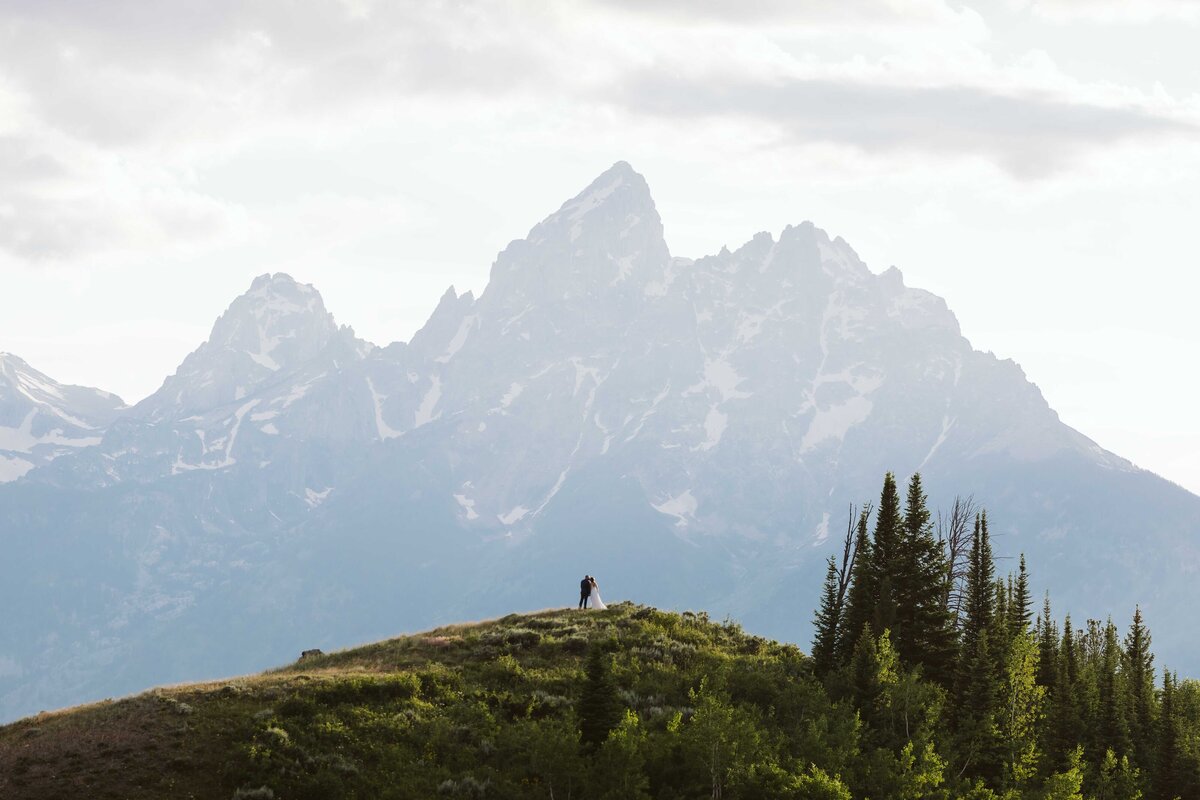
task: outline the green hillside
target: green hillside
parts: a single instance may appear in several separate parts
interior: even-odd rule
[[[1054,711],[1040,717],[1046,748],[1026,785],[993,791],[962,767],[954,742],[970,711],[898,660],[886,634],[860,643],[849,665],[816,678],[814,661],[795,648],[746,634],[734,623],[712,623],[704,614],[676,614],[622,602],[605,611],[552,610],[448,627],[308,659],[263,674],[226,681],[157,689],[134,697],[40,715],[0,728],[0,798],[275,798],[291,800],[310,798],[726,798],[1008,800],[1150,800],[1161,795],[1125,759],[1083,758],[1086,746],[1060,766],[1052,759]],[[1200,689],[1188,680],[1161,699],[1178,707],[1176,779],[1188,786],[1197,764]],[[1102,724],[1079,718],[1076,741],[1086,741]],[[1080,701],[1102,720],[1102,697]]]
[[[833,709],[810,673],[808,659],[795,648],[748,635],[732,624],[713,624],[703,615],[669,613],[621,603],[605,611],[554,610],[474,624],[451,626],[311,659],[274,671],[224,682],[158,689],[138,696],[30,718],[0,729],[0,798],[284,798],[571,797],[710,797],[715,771],[730,797],[747,786],[799,780],[814,759],[834,773],[844,769],[856,735],[853,712]],[[581,740],[580,723],[592,740],[615,730],[599,747]],[[772,767],[749,776],[742,767],[759,761]],[[604,674],[587,676],[588,660]]]
[[[1024,557],[1014,575],[996,576],[987,515],[956,504],[950,527],[936,536],[918,475],[912,476],[904,503],[889,472],[877,506],[852,515],[840,561],[831,557],[815,620],[814,654],[744,633],[738,625],[624,603],[599,612],[562,609],[450,627],[301,661],[282,669],[233,681],[162,689],[128,699],[42,715],[0,729],[0,798],[312,798],[527,798],[620,800],[694,798],[835,800],[1194,800],[1200,797],[1200,685],[1154,663],[1149,630],[1138,608],[1123,639],[1114,621],[1056,622],[1047,596],[1035,618]]]

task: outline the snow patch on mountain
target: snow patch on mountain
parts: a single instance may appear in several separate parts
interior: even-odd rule
[[[467,521],[478,519],[479,515],[475,509],[475,502],[464,494],[454,494],[453,496],[456,501],[463,510]]]
[[[442,386],[440,376],[434,375],[431,379],[431,386],[423,397],[414,417],[414,428],[418,428],[440,417],[440,413],[435,415],[435,409],[441,397]]]
[[[812,547],[817,547],[823,544],[829,538],[829,530],[831,518],[831,513],[827,511],[822,513],[822,517],[820,522],[816,527],[812,543]]]
[[[0,454],[0,483],[3,483],[16,480],[25,475],[34,466],[32,462],[13,456],[8,456]]]
[[[472,315],[467,317],[461,322],[459,327],[454,336],[449,343],[444,353],[434,360],[439,363],[448,363],[461,349],[467,338],[478,323],[478,316]]]
[[[320,490],[316,490],[309,488],[305,488],[305,502],[311,508],[315,508],[325,501],[333,491],[332,487],[328,487]]]
[[[686,527],[690,521],[694,521],[699,501],[692,495],[692,490],[688,489],[683,492],[673,496],[658,504],[651,504],[656,511],[669,516],[676,517],[676,527]]]
[[[529,509],[522,505],[520,505],[503,514],[498,514],[497,519],[506,526],[512,525],[524,518],[528,515]]]
[[[0,352],[0,484],[15,481],[36,468],[71,452],[98,445],[106,428],[125,408],[119,398],[107,392],[89,388],[62,384],[43,374],[15,355]]]
[[[934,443],[919,465],[918,469],[923,469],[925,466],[945,442],[950,431],[957,419],[944,415],[941,425],[941,429]]]
[[[718,445],[728,424],[728,415],[720,411],[717,406],[711,406],[707,413],[703,425],[707,439],[692,449],[702,451],[709,450]]]
[[[51,445],[75,448],[91,446],[100,443],[101,438],[97,436],[81,436],[73,437],[65,435],[62,428],[53,428],[40,435],[33,434],[33,423],[39,412],[36,408],[29,411],[18,427],[0,428],[0,450],[31,454],[38,445]]]
[[[624,175],[619,174],[614,176],[603,186],[594,189],[585,195],[570,202],[563,207],[560,213],[564,215],[568,221],[574,223],[570,230],[569,239],[573,242],[578,239],[582,231],[582,218],[594,209],[600,206],[602,202],[625,183]]]
[[[832,405],[824,409],[817,409],[801,441],[800,450],[802,454],[810,452],[820,445],[831,440],[841,443],[851,428],[866,421],[870,415],[874,406],[870,400],[862,396],[855,396],[842,403]]]
[[[707,359],[704,364],[702,381],[685,390],[685,395],[701,392],[711,388],[716,390],[722,402],[751,397],[752,393],[740,391],[738,388],[745,379],[733,367],[725,357],[714,359]]]
[[[383,404],[386,399],[381,393],[377,391],[370,376],[366,377],[366,383],[373,402],[375,426],[378,436],[382,441],[402,436],[403,432],[393,429],[385,420],[383,414]]]
[[[524,390],[524,384],[517,382],[513,382],[509,387],[505,394],[500,399],[500,403],[499,410],[508,409],[516,399],[520,397]]]

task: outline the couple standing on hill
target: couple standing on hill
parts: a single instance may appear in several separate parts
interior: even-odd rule
[[[589,608],[589,600],[591,609],[604,610],[607,608],[601,598],[595,578],[589,575],[584,577],[581,581],[580,586],[580,598],[578,608],[585,609]]]

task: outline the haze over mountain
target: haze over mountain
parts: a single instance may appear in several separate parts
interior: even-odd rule
[[[1200,558],[1200,498],[1106,451],[1062,422],[1015,363],[973,350],[942,298],[906,285],[898,269],[873,273],[847,244],[807,222],[697,260],[671,257],[647,184],[622,161],[499,254],[481,297],[449,290],[413,340],[376,348],[335,323],[315,289],[281,274],[259,276],[216,322],[211,335],[154,394],[129,409],[105,393],[62,387],[7,356],[0,399],[0,456],[21,464],[0,474],[0,603],[19,611],[0,632],[0,719],[164,682],[248,671],[289,659],[303,647],[344,645],[442,622],[568,602],[579,574],[597,574],[608,597],[732,614],[768,634],[805,643],[823,559],[837,545],[849,503],[873,500],[884,471],[923,472],[935,506],[968,492],[990,510],[998,555],[1031,554],[1035,587],[1052,587],[1056,607],[1077,615],[1128,617],[1137,601],[1154,625],[1157,649],[1167,666],[1196,673],[1200,662],[1181,616]]]

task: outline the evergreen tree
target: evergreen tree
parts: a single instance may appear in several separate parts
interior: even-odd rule
[[[892,630],[897,621],[898,601],[896,590],[896,579],[905,572],[901,565],[901,513],[900,502],[894,475],[889,471],[885,477],[874,531],[872,560],[874,589],[876,593],[875,603],[870,621],[875,630]]]
[[[1067,677],[1071,684],[1077,684],[1080,679],[1080,663],[1079,648],[1076,633],[1073,628],[1069,613],[1064,620],[1062,655]]]
[[[877,642],[869,623],[863,628],[849,665],[850,683],[850,697],[861,718],[869,724],[873,721],[878,699],[882,691],[883,687]]]
[[[1055,686],[1058,668],[1058,635],[1057,626],[1052,618],[1049,594],[1047,591],[1044,600],[1043,609],[1037,621],[1037,634],[1039,654],[1039,662],[1038,683],[1052,692]]]
[[[814,639],[811,653],[814,672],[818,677],[824,677],[834,668],[837,641],[842,610],[838,595],[838,571],[833,556],[828,559],[828,565],[820,605],[814,620]]]
[[[578,705],[581,738],[585,746],[594,748],[603,742],[611,731],[621,722],[624,710],[610,667],[610,658],[601,647],[594,645],[590,650],[585,668],[585,680]]]
[[[1136,764],[1144,770],[1152,766],[1152,744],[1154,732],[1154,716],[1155,710],[1153,654],[1149,650],[1151,639],[1149,631],[1144,624],[1139,607],[1135,607],[1133,620],[1124,642],[1125,647],[1123,662],[1124,683],[1128,702],[1126,713],[1131,736],[1133,753]]]
[[[839,622],[836,650],[836,663],[844,665],[849,663],[864,629],[872,621],[878,596],[873,548],[869,532],[869,508],[864,508],[860,514],[855,535],[855,556],[850,587]]]
[[[1006,581],[997,579],[994,584],[994,610],[991,627],[989,632],[992,649],[995,659],[994,669],[998,677],[1002,679],[1004,668],[1007,663],[1008,651],[1012,638],[1009,610],[1011,603],[1012,592],[1011,575]]]
[[[1020,557],[1018,575],[1012,586],[1011,600],[1008,609],[1010,636],[1014,637],[1019,634],[1028,631],[1032,617],[1031,608],[1031,603],[1025,557],[1023,552]]]
[[[965,612],[955,696],[958,713],[955,723],[955,748],[961,772],[983,779],[990,786],[999,786],[1001,758],[996,720],[1000,695],[1000,687],[991,640],[995,633],[995,597],[994,566],[987,528],[986,514],[980,514],[976,519],[972,540],[965,603]]]
[[[994,568],[987,528],[986,513],[982,513],[976,517],[969,560],[969,569],[966,588],[965,611],[962,635],[963,664],[969,659],[978,641],[988,635],[993,628],[995,612],[995,596],[993,592]],[[969,671],[960,670],[960,678],[967,679]]]
[[[1054,684],[1051,694],[1051,705],[1048,722],[1048,733],[1045,748],[1048,763],[1055,768],[1061,769],[1066,768],[1069,756],[1079,744],[1083,726],[1082,705],[1079,689],[1079,658],[1075,635],[1069,615],[1065,618]]]
[[[921,477],[918,472],[910,479],[903,518],[897,536],[893,580],[897,606],[894,638],[896,649],[903,663],[909,666],[921,666],[925,675],[934,682],[944,686],[952,685],[954,649],[954,636],[952,620],[945,603],[948,570],[942,546],[935,538]]]
[[[1156,800],[1170,800],[1183,797],[1184,766],[1181,754],[1179,725],[1176,704],[1176,677],[1168,671],[1164,670],[1161,697],[1161,705],[1157,735],[1157,749],[1153,783],[1153,795]]]
[[[1122,697],[1122,688],[1118,671],[1120,652],[1117,629],[1110,618],[1103,629],[1103,637],[1097,667],[1098,706],[1096,736],[1096,753],[1101,754],[1108,750],[1124,756],[1128,751],[1128,739]]]

